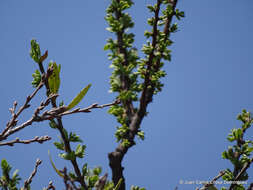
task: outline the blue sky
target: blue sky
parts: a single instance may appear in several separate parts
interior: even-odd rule
[[[165,65],[167,75],[163,80],[165,85],[163,91],[156,96],[152,104],[148,107],[149,115],[143,122],[142,127],[146,136],[145,142],[137,140],[137,145],[130,150],[124,160],[125,174],[128,190],[131,184],[142,186],[148,189],[174,189],[177,185],[179,190],[195,189],[194,185],[179,185],[179,180],[208,180],[217,175],[219,171],[231,166],[229,162],[221,158],[221,154],[229,144],[226,140],[227,135],[232,128],[241,126],[235,117],[243,108],[253,111],[252,71],[253,17],[253,2],[249,0],[240,1],[230,0],[194,0],[190,1],[180,0],[178,6],[181,10],[185,11],[186,18],[179,22],[179,32],[171,36],[174,43],[172,47],[172,62]],[[3,129],[10,116],[9,109],[15,99],[21,105],[27,96],[33,89],[30,84],[32,79],[31,75],[37,67],[29,56],[30,42],[32,38],[37,39],[40,44],[42,51],[49,50],[49,56],[46,62],[53,60],[62,65],[62,84],[60,90],[60,99],[68,103],[86,84],[91,83],[92,87],[80,106],[85,107],[95,102],[102,103],[112,102],[115,96],[109,93],[109,79],[111,71],[107,57],[108,52],[102,51],[107,39],[111,34],[104,29],[108,26],[104,19],[106,8],[109,4],[110,0],[96,1],[67,0],[55,1],[34,1],[30,0],[22,1],[15,1],[1,0],[0,5],[0,21],[1,25],[0,36],[0,71],[1,91],[0,124]],[[23,139],[33,138],[34,136],[51,135],[53,140],[44,144],[18,145],[11,147],[1,147],[0,159],[6,158],[13,167],[19,169],[22,177],[27,178],[33,169],[37,157],[42,159],[43,163],[39,168],[39,172],[34,179],[32,185],[32,189],[42,189],[51,179],[60,190],[63,185],[61,179],[57,177],[50,164],[47,153],[49,149],[59,169],[68,163],[57,157],[59,152],[51,145],[59,134],[48,127],[48,122],[34,124],[16,135],[10,136],[9,141],[17,136]],[[90,167],[102,166],[104,172],[110,172],[106,153],[113,151],[116,146],[114,135],[116,123],[115,119],[107,113],[107,109],[95,110],[91,113],[64,117],[64,125],[67,129],[79,133],[87,146],[86,156],[80,163],[88,162]],[[130,11],[136,25],[132,31],[136,34],[136,47],[140,49],[145,41],[143,33],[148,27],[145,20],[150,16],[145,6],[154,2],[150,0],[137,1]],[[45,92],[41,91],[33,101],[36,106],[44,99]],[[24,121],[30,117],[35,107],[29,111],[25,111],[20,121]],[[253,171],[250,167],[249,172],[252,181]],[[253,135],[252,128],[248,132],[248,137]]]

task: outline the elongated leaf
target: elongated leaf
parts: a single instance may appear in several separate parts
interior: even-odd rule
[[[119,180],[117,185],[116,186],[113,190],[118,190],[119,189],[121,184],[123,180],[121,177],[120,180]]]
[[[53,72],[50,76],[48,80],[50,91],[50,93],[57,93],[59,89],[60,85],[60,73],[61,65],[59,65],[57,66],[56,62],[50,62],[49,65],[49,67],[53,65]]]
[[[52,166],[56,172],[60,177],[64,178],[64,176],[56,167],[52,160],[49,149],[48,152],[48,153],[50,160]]]
[[[83,98],[84,97],[91,86],[91,84],[89,84],[89,85],[82,89],[80,93],[75,97],[67,107],[67,110],[69,110],[75,107]]]

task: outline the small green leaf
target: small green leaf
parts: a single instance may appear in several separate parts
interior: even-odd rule
[[[70,132],[69,137],[69,141],[74,142],[82,142],[82,139],[81,141],[80,136],[78,136],[74,133]]]
[[[60,177],[64,178],[64,176],[56,167],[52,160],[49,149],[48,152],[48,153],[50,160],[50,162],[52,166],[56,172]]]
[[[82,173],[85,177],[88,173],[88,170],[87,163],[85,163],[82,168]]]
[[[91,84],[89,84],[89,85],[82,89],[80,93],[75,97],[67,107],[67,110],[69,110],[75,107],[83,98],[84,97],[91,86]]]
[[[57,149],[64,150],[64,144],[63,143],[55,142],[54,141],[54,145],[55,145]]]
[[[5,159],[4,158],[1,162],[1,166],[3,174],[3,176],[9,176],[9,173],[11,169],[11,167]]]
[[[51,121],[50,119],[49,125],[51,128],[56,129],[58,127],[55,121],[52,119]]]
[[[41,75],[39,71],[40,70],[35,70],[35,71],[32,75],[33,79],[32,83],[31,83],[34,88],[35,88],[40,84],[41,80]]]
[[[84,152],[86,147],[87,146],[83,145],[78,144],[76,148],[75,155],[76,156],[80,158],[83,158],[84,156]]]
[[[59,156],[64,159],[67,160],[75,160],[76,156],[75,157],[75,152],[73,151],[69,153],[60,153]]]
[[[70,172],[69,171],[69,175],[71,179],[75,180],[79,179],[78,178],[74,173]]]
[[[144,140],[145,136],[144,138],[144,132],[143,131],[139,131],[137,134],[140,139],[143,140]]]
[[[97,167],[93,169],[93,171],[94,175],[100,175],[100,174],[102,171],[101,167]]]
[[[40,62],[41,53],[39,44],[37,42],[34,38],[33,40],[32,38],[31,43],[30,55],[33,60],[38,63]]]

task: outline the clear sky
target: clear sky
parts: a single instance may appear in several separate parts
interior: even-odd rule
[[[130,150],[124,160],[124,172],[128,189],[132,184],[142,186],[148,189],[174,189],[177,185],[180,190],[195,189],[195,185],[179,185],[179,180],[208,180],[217,175],[219,171],[232,166],[229,162],[221,158],[221,154],[229,144],[226,140],[227,135],[232,128],[241,126],[236,119],[237,114],[244,108],[253,111],[252,73],[253,69],[252,37],[253,31],[253,0],[240,1],[232,0],[179,0],[178,7],[185,12],[186,18],[179,22],[179,32],[172,36],[174,43],[172,47],[172,62],[165,65],[167,76],[162,80],[165,84],[163,91],[154,97],[153,103],[148,107],[149,115],[143,120],[142,128],[145,132],[146,138],[144,142],[137,140],[137,145]],[[12,106],[13,100],[17,100],[20,105],[25,101],[25,97],[34,90],[31,86],[32,74],[37,67],[29,56],[30,42],[32,38],[37,39],[43,52],[47,49],[49,53],[48,61],[53,60],[62,65],[62,85],[60,89],[60,99],[68,103],[86,84],[91,83],[92,87],[79,106],[85,107],[95,102],[102,103],[112,102],[115,96],[108,93],[109,87],[109,78],[112,70],[108,67],[110,63],[107,57],[108,52],[102,51],[107,39],[111,34],[106,30],[105,11],[110,1],[58,0],[52,1],[48,0],[38,1],[30,0],[20,1],[0,0],[0,62],[1,68],[0,73],[0,104],[0,123],[2,130],[10,117],[8,109]],[[59,134],[48,127],[48,122],[34,124],[16,135],[10,136],[9,141],[17,136],[26,139],[49,134],[54,139],[44,144],[18,145],[11,147],[1,147],[0,159],[6,158],[9,163],[20,170],[21,177],[27,178],[33,169],[37,157],[42,159],[43,163],[39,168],[39,172],[33,180],[32,189],[42,189],[51,180],[62,190],[63,184],[49,163],[48,150],[50,150],[57,167],[62,168],[67,162],[57,157],[58,152],[52,144]],[[64,126],[80,135],[87,145],[86,157],[79,163],[88,162],[90,167],[103,166],[103,172],[111,172],[108,164],[107,153],[113,151],[116,146],[114,135],[116,123],[115,118],[107,113],[107,109],[95,110],[91,113],[64,117]],[[136,24],[132,31],[136,34],[136,47],[140,48],[145,41],[143,33],[147,28],[146,19],[150,16],[145,6],[156,1],[148,0],[138,0],[130,11]],[[36,106],[45,98],[43,90],[33,102]],[[24,121],[30,117],[34,107],[29,111],[25,111],[21,120]],[[249,181],[253,181],[253,169],[249,168],[249,173],[251,177]],[[253,135],[252,128],[248,132],[249,137]]]

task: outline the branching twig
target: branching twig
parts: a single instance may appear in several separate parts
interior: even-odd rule
[[[30,125],[35,121],[44,121],[42,120],[38,120],[38,116],[39,112],[45,108],[50,102],[50,99],[55,97],[59,95],[55,94],[51,96],[46,99],[46,101],[42,102],[39,107],[35,110],[33,115],[30,119],[18,126],[14,128],[10,129],[7,131],[2,135],[1,133],[0,138],[2,140],[4,140],[5,139],[12,134]],[[45,118],[44,120],[46,120]]]
[[[244,167],[243,167],[239,173],[237,175],[234,180],[234,181],[238,181],[240,178],[246,171],[250,166],[253,161],[253,158],[251,158],[251,160],[249,162],[245,163]],[[233,188],[237,185],[234,183],[230,185],[229,190],[233,190]]]
[[[52,74],[53,70],[52,66],[51,68],[50,66],[47,71],[47,73],[43,73],[41,82],[40,83],[31,95],[28,95],[25,102],[23,106],[21,106],[17,112],[16,114],[15,111],[18,103],[16,102],[18,101],[14,101],[13,106],[10,110],[12,117],[7,123],[5,129],[1,132],[0,137],[0,141],[4,140],[8,136],[10,135],[6,134],[14,127],[15,127],[18,121],[17,119],[22,112],[26,109],[30,107],[30,102],[41,88],[42,88],[45,83],[46,80],[47,82],[48,77]]]
[[[66,111],[57,115],[56,117],[60,117],[62,116],[71,114],[76,113],[86,113],[91,112],[91,109],[101,108],[100,109],[114,105],[121,103],[119,102],[121,101],[117,100],[112,103],[105,104],[101,105],[98,105],[98,103],[95,103],[91,105],[86,108],[81,109],[79,108],[69,111]]]
[[[0,141],[4,139],[1,137],[4,137],[8,131],[9,130],[13,127],[15,127],[18,121],[17,119],[20,114],[26,109],[30,107],[29,103],[30,103],[31,100],[37,93],[42,87],[44,83],[42,81],[32,94],[27,96],[26,100],[23,106],[22,105],[16,114],[15,111],[17,105],[17,101],[14,101],[13,106],[13,108],[10,108],[10,109],[12,116],[11,120],[7,122],[5,129],[4,129],[0,135]]]
[[[17,138],[14,140],[6,142],[0,143],[0,146],[8,145],[9,146],[14,146],[14,144],[18,143],[25,144],[29,144],[35,142],[42,144],[43,142],[51,140],[51,137],[47,136],[43,136],[39,137],[37,136],[32,139],[26,140],[21,140],[18,138]]]
[[[221,177],[224,175],[225,175],[225,171],[221,171],[221,172],[208,183],[207,183],[202,187],[198,190],[201,190],[207,190],[209,186],[213,185],[215,182],[216,181]],[[199,189],[197,188],[196,190],[197,190]]]
[[[36,175],[38,166],[43,162],[39,159],[38,160],[37,158],[35,167],[29,178],[25,181],[24,186],[23,190],[24,188],[24,190],[28,190],[28,188],[31,183],[34,176]]]

